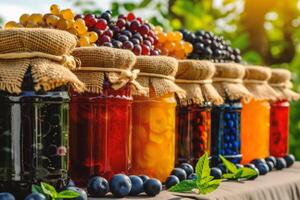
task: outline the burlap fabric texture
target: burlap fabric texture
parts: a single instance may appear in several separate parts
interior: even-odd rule
[[[212,78],[216,70],[214,65],[211,61],[189,60],[179,60],[178,63],[178,71],[177,71],[175,83],[180,87],[186,91],[186,97],[179,98],[179,103],[184,106],[187,105],[202,105],[206,102],[210,102],[216,105],[222,104],[223,100],[216,90],[212,85]]]
[[[291,72],[286,69],[272,69],[271,76],[271,77],[268,82],[269,82],[269,85],[275,90],[278,95],[277,96],[277,100],[297,100],[300,98],[300,94],[296,93],[297,92],[292,91]]]
[[[175,76],[177,72],[178,68],[178,62],[175,58],[164,56],[137,56],[137,60],[134,66],[135,69],[139,69],[140,73],[137,80],[143,87],[149,88],[149,92],[146,96],[151,98],[160,97],[170,93],[176,93],[179,98],[185,97],[185,91],[175,84]]]
[[[74,59],[70,54],[71,50],[75,47],[77,42],[75,36],[67,32],[58,30],[37,28],[30,29],[21,28],[17,29],[0,30],[0,90],[17,94],[21,92],[21,87],[25,73],[30,66],[34,84],[34,88],[37,92],[41,89],[48,91],[64,85],[70,84],[76,91],[81,92],[85,86],[70,70],[76,68],[76,63]]]
[[[243,82],[245,86],[249,91],[252,95],[254,99],[260,100],[264,100],[275,101],[278,97],[277,98],[277,93],[272,89],[268,83],[268,81],[271,77],[271,69],[267,67],[257,66],[245,66],[246,71],[245,74]]]
[[[134,92],[140,94],[145,94],[149,91],[140,85],[136,80],[139,70],[133,70],[133,66],[136,61],[136,56],[131,52],[127,50],[118,49],[107,47],[80,47],[73,50],[72,54],[80,64],[81,67],[74,72],[80,80],[84,82],[86,86],[86,91],[98,94],[101,94],[103,91],[103,85],[106,77],[110,84],[113,89],[117,90],[125,86],[126,84],[131,83]]]
[[[252,96],[251,95],[247,89],[246,89],[242,83],[242,78],[244,77],[245,73],[245,69],[242,65],[235,63],[215,63],[216,71],[213,77],[213,85],[221,96],[225,99],[234,100],[244,99],[248,99]]]

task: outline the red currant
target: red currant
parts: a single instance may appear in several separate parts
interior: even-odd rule
[[[142,49],[140,45],[134,45],[134,46],[133,50],[132,50],[135,55],[141,55],[142,51]]]
[[[150,29],[147,27],[149,26],[143,25],[139,27],[138,32],[142,35],[147,35],[148,34]]]
[[[150,48],[146,45],[143,44],[142,47],[142,55],[150,55]]]
[[[130,50],[132,50],[134,47],[133,43],[129,41],[125,41],[123,44],[123,48]]]
[[[98,19],[97,24],[96,22],[95,28],[102,30],[105,30],[107,27],[107,23],[105,19]]]
[[[127,20],[130,21],[134,20],[135,19],[135,15],[133,13],[129,12],[127,16]]]
[[[125,26],[126,22],[124,19],[121,18],[119,19],[118,20],[116,23],[117,26],[121,29]]]
[[[135,20],[131,22],[130,26],[130,30],[135,32],[136,31],[139,29],[140,25],[139,21]]]

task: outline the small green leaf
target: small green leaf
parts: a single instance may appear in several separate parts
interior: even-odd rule
[[[169,190],[169,191],[174,192],[188,192],[197,187],[196,181],[194,180],[185,180],[181,182],[176,185],[171,187]]]
[[[208,156],[207,152],[205,152],[205,154],[199,158],[199,159],[196,165],[196,174],[199,180],[200,180],[206,177],[210,176],[210,170]]]
[[[235,173],[235,177],[236,179],[240,179],[243,173],[243,169],[242,168],[238,169],[239,170]]]
[[[220,156],[220,157],[222,161],[225,166],[231,173],[235,174],[238,170],[236,166],[221,155]]]
[[[197,181],[198,185],[201,185],[209,182],[215,178],[212,176],[208,176],[201,179],[198,179]]]
[[[50,196],[55,199],[56,197],[57,199],[57,193],[55,188],[51,185],[44,182],[41,182],[41,187],[44,193]]]
[[[241,178],[249,179],[257,175],[257,172],[254,170],[253,169],[244,167],[245,168],[239,168],[242,169],[242,173]]]
[[[33,184],[31,188],[33,189],[31,189],[32,193],[43,193],[43,188],[42,190],[41,186],[35,185]]]
[[[225,173],[227,174],[223,174],[222,177],[224,179],[231,179],[229,180],[234,179],[235,179],[235,174],[229,173]]]
[[[59,192],[57,196],[57,198],[69,199],[79,197],[80,195],[80,193],[70,190],[65,190],[60,192]]]
[[[216,179],[214,180],[213,180],[209,182],[201,187],[197,188],[199,189],[199,194],[207,194],[211,192],[212,192],[218,188],[222,180],[220,179]]]

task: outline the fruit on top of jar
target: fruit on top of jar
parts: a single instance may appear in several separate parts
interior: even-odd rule
[[[192,44],[183,40],[183,36],[181,32],[177,31],[171,32],[167,32],[167,33],[163,31],[162,27],[158,26],[156,27],[155,28],[155,32],[157,36],[158,41],[155,46],[159,49],[161,50],[161,54],[174,57],[178,59],[182,59],[186,58],[188,54],[189,54],[193,51],[193,47]]]
[[[206,59],[210,60],[214,62],[233,62],[240,63],[242,60],[240,53],[240,50],[236,48],[232,48],[230,42],[225,40],[223,36],[218,36],[211,32],[202,30],[199,30],[195,32],[191,32],[187,30],[181,28],[180,32],[181,32],[183,36],[183,40],[190,42],[193,46],[193,50],[191,54],[189,54],[188,58],[193,59]]]
[[[60,9],[58,5],[54,4],[50,6],[50,13],[43,14],[39,13],[28,14],[26,13],[21,15],[18,22],[10,21],[5,24],[4,28],[8,29],[13,28],[50,28],[68,31],[68,32],[77,36],[78,40],[78,46],[93,46],[98,39],[98,34],[95,32],[89,30],[85,20],[80,17],[82,15],[75,15],[74,11],[68,8],[66,9]],[[98,21],[95,22],[98,23]]]

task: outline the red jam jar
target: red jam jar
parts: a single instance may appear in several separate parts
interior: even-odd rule
[[[270,118],[270,144],[269,148],[271,156],[280,157],[285,157],[288,153],[289,129],[289,106],[290,108],[289,100],[299,100],[300,96],[299,94],[291,90],[292,84],[290,81],[291,79],[291,74],[288,70],[284,69],[272,69],[271,77],[269,81],[269,85],[274,89],[277,94],[277,100],[271,103]]]
[[[114,61],[110,58],[116,58],[120,51],[124,52],[124,50],[119,50],[99,47],[95,48],[79,48],[74,50],[73,54],[80,59],[82,64],[81,70],[74,73],[87,85],[87,91],[81,94],[73,92],[71,93],[70,116],[70,175],[77,185],[85,187],[91,176],[101,176],[110,179],[114,174],[121,173],[127,174],[131,164],[131,106],[132,102],[131,89],[131,85],[127,82],[121,87],[117,89],[110,79],[109,70],[114,70],[120,66],[115,66],[118,60]],[[98,77],[105,77],[99,86],[101,78]],[[129,53],[133,55],[130,51],[126,51],[125,56]],[[87,63],[93,59],[95,63]],[[101,91],[96,90],[101,87]],[[91,71],[91,66],[94,66]]]
[[[284,101],[279,101],[271,104],[270,125],[270,153],[272,156],[279,157],[283,157],[287,155],[288,151],[288,146],[289,124],[289,102],[286,100],[282,100]]]

